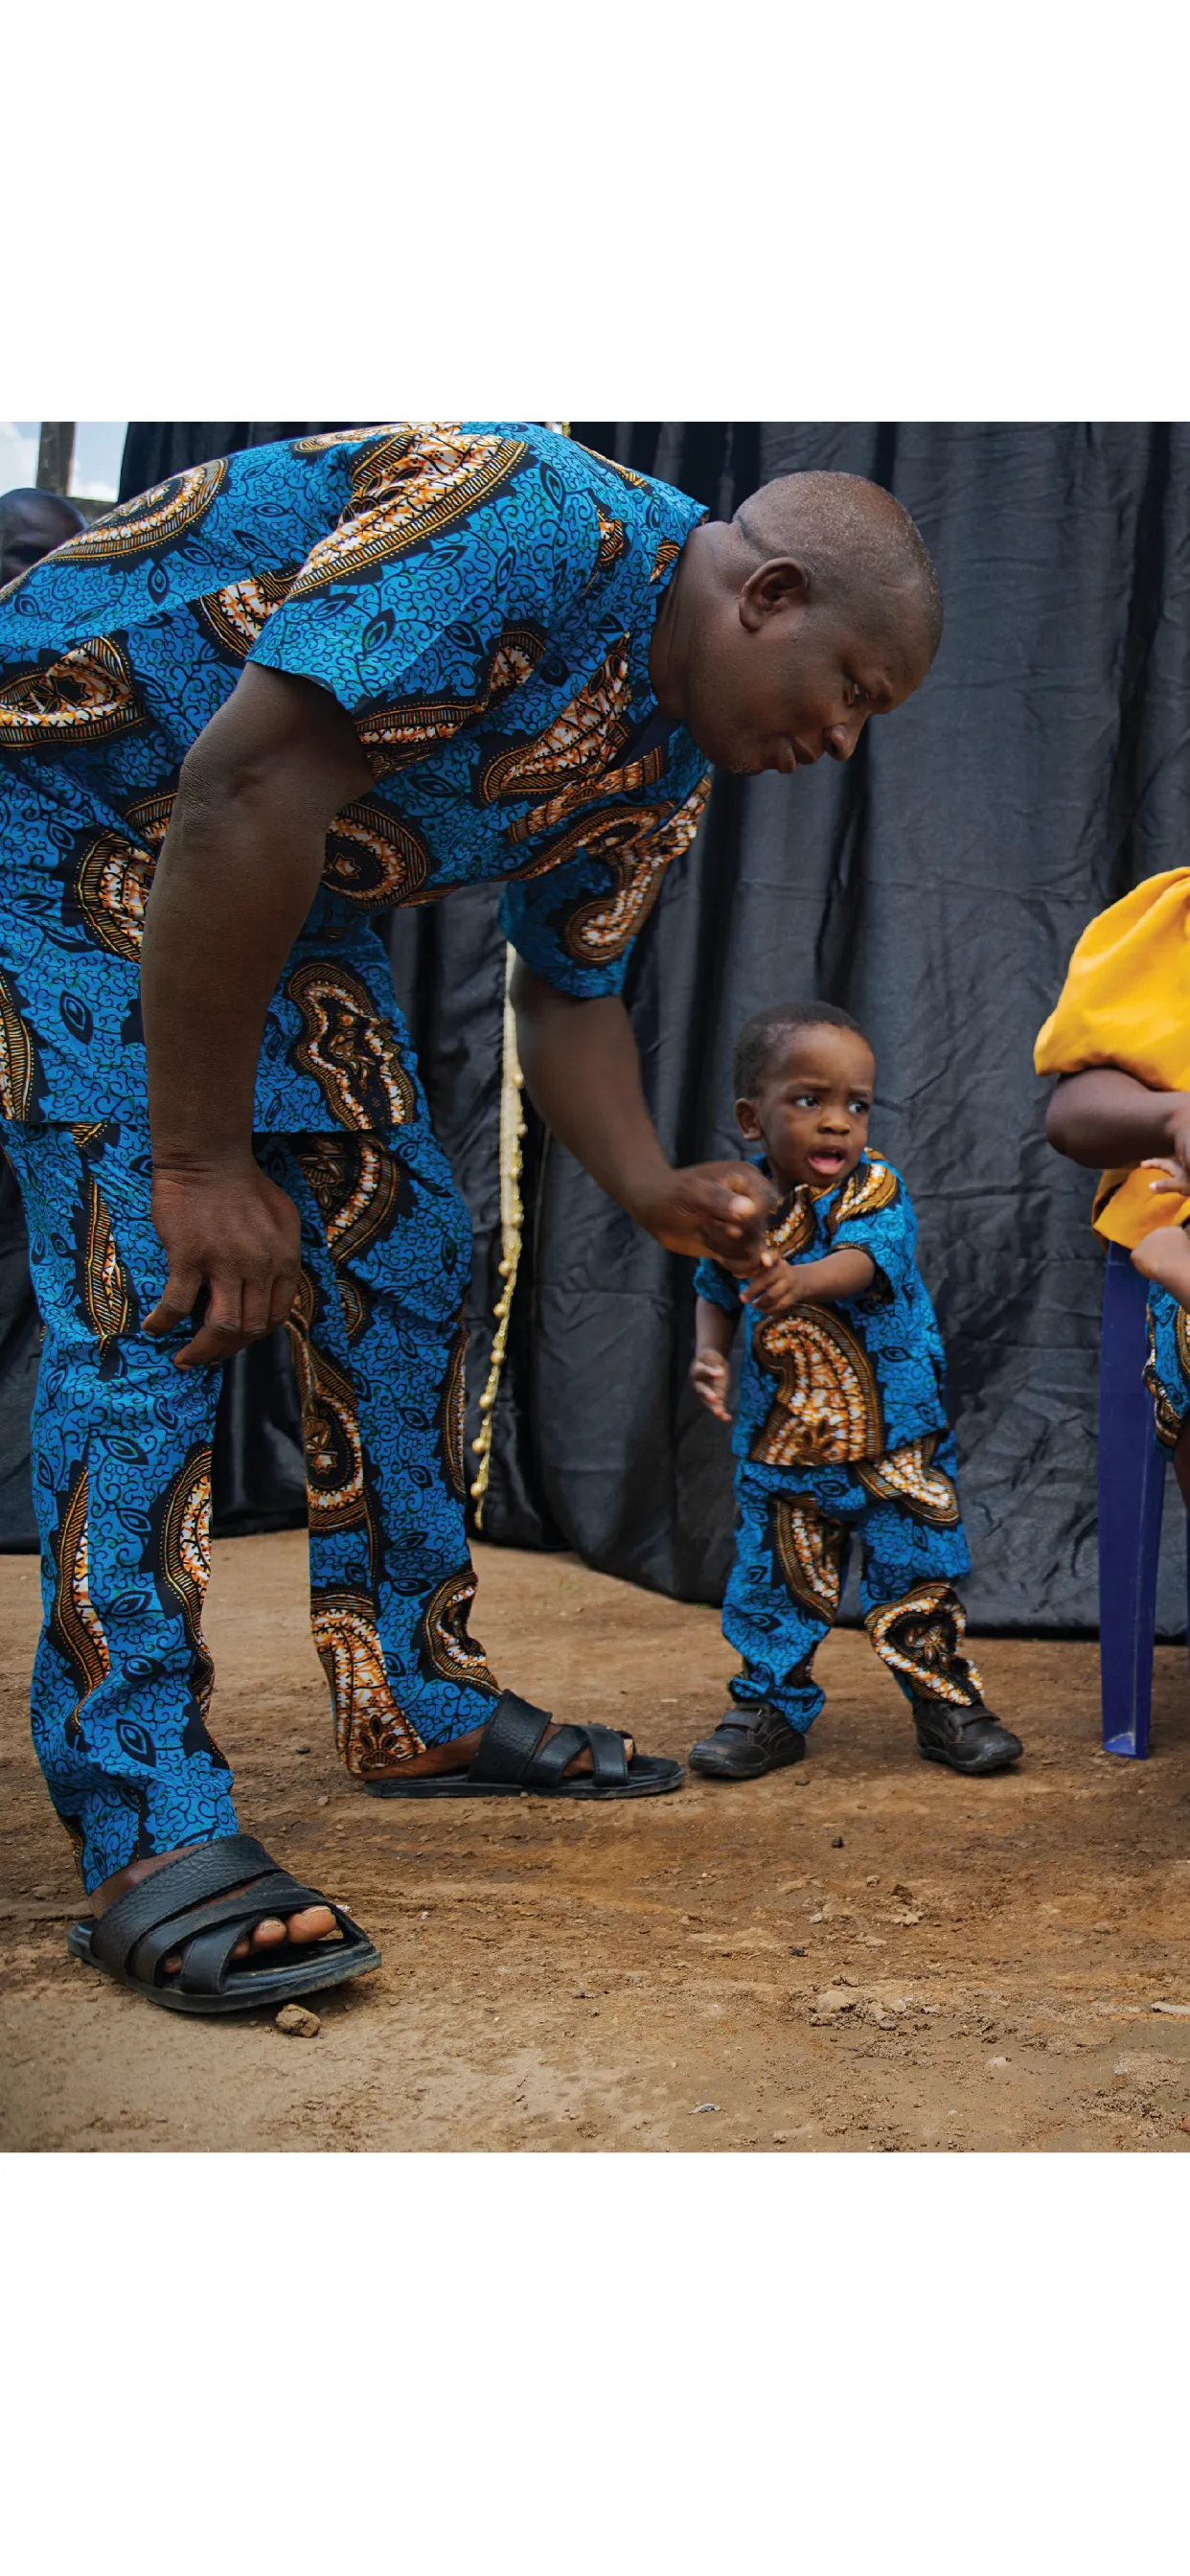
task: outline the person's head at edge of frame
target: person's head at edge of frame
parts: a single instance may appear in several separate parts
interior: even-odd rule
[[[29,487],[17,487],[0,496],[0,590],[80,532],[86,523],[82,514],[68,498],[52,492]]]
[[[850,759],[869,716],[898,708],[925,680],[940,643],[944,615],[938,577],[920,532],[900,503],[882,487],[853,474],[813,471],[777,478],[744,502],[729,523],[706,521],[691,533],[659,614],[651,659],[654,688],[663,711],[682,720],[711,761],[740,776],[774,770],[789,774],[822,758]]]
[[[783,1195],[803,1185],[820,1194],[838,1187],[856,1169],[866,1148],[875,1079],[874,1052],[857,1023],[846,1011],[826,1002],[773,1005],[753,1015],[738,1033],[733,1058],[736,1120],[745,1142],[762,1148],[770,1174]]]

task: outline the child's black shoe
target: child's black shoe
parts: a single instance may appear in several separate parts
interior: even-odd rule
[[[915,1692],[913,1710],[919,1750],[925,1759],[941,1762],[961,1773],[980,1775],[999,1771],[1022,1756],[1023,1742],[982,1706],[971,1711]]]
[[[805,1752],[805,1738],[773,1707],[760,1704],[746,1715],[743,1710],[732,1711],[720,1722],[712,1735],[695,1744],[688,1757],[690,1768],[710,1777],[749,1781],[771,1770],[801,1761]]]

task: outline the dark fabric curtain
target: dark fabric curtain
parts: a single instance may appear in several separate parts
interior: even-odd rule
[[[728,1061],[735,1027],[765,1001],[819,994],[855,1011],[878,1052],[874,1138],[904,1172],[921,1216],[921,1258],[947,1339],[966,1515],[976,1564],[967,1594],[974,1625],[1054,1631],[1095,1625],[1095,1402],[1102,1261],[1088,1226],[1092,1180],[1047,1151],[1030,1051],[1081,928],[1134,881],[1185,860],[1190,800],[1190,429],[1162,425],[574,424],[574,434],[636,469],[664,475],[724,515],[757,483],[805,466],[854,470],[888,484],[913,512],[939,562],[948,629],[930,683],[904,711],[870,725],[854,761],[786,779],[718,780],[701,833],[640,942],[627,993],[652,1105],[668,1150],[683,1160],[734,1149]],[[595,1564],[684,1597],[717,1598],[730,1556],[731,1474],[725,1434],[692,1402],[685,1380],[693,1333],[690,1271],[639,1234],[528,1117],[525,1245],[496,1417],[485,1535],[511,1543],[575,1546]],[[500,1259],[497,1132],[504,963],[492,888],[474,888],[388,925],[395,986],[412,1025],[436,1122],[476,1221],[470,1432],[487,1370]],[[272,1346],[230,1370],[220,1418],[219,1505],[236,1527],[301,1510],[293,1399],[286,1363]],[[132,425],[126,490],[228,447],[313,426]],[[0,1430],[20,1416],[32,1330],[12,1258],[0,1278],[23,1354],[0,1386]],[[1169,1510],[1159,1600],[1161,1634],[1181,1631],[1181,1512]]]

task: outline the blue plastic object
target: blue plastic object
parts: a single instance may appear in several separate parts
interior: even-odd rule
[[[1167,1459],[1154,1438],[1152,1400],[1141,1379],[1146,1356],[1146,1283],[1123,1248],[1113,1245],[1108,1250],[1104,1290],[1100,1370],[1098,1470],[1100,1642],[1103,1746],[1108,1751],[1127,1758],[1148,1758],[1157,1576]]]

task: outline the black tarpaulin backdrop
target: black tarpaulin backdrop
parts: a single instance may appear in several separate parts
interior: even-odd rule
[[[879,1070],[873,1138],[904,1172],[921,1216],[921,1257],[946,1337],[974,1571],[967,1592],[974,1625],[1048,1630],[1095,1625],[1095,1415],[1101,1258],[1088,1229],[1091,1180],[1047,1151],[1030,1051],[1081,928],[1134,881],[1190,857],[1187,631],[1190,620],[1190,429],[1160,425],[576,424],[576,434],[727,513],[756,482],[808,465],[861,472],[889,485],[916,517],[938,562],[947,604],[947,632],[930,682],[907,708],[870,726],[851,765],[753,781],[719,779],[696,846],[668,882],[633,963],[628,1000],[665,1146],[680,1160],[732,1150],[729,1056],[735,1027],[762,1002],[819,994],[853,1009],[873,1038]],[[692,1402],[685,1379],[692,1338],[690,1269],[640,1235],[530,1118],[526,1244],[499,1404],[484,1534],[514,1543],[575,1546],[596,1565],[684,1596],[716,1598],[729,1560],[732,1497],[726,1434]],[[413,1029],[436,1122],[476,1221],[470,1426],[486,1371],[499,1260],[497,1130],[504,958],[489,887],[390,923],[395,985]],[[220,1503],[244,1521],[295,1508],[292,1397],[270,1350],[233,1370],[220,1421]],[[206,424],[184,454],[177,425],[137,425],[173,445],[138,451],[129,486],[247,439]],[[1184,1619],[1177,1511],[1168,1511],[1160,1603],[1162,1633],[1178,1633]]]

